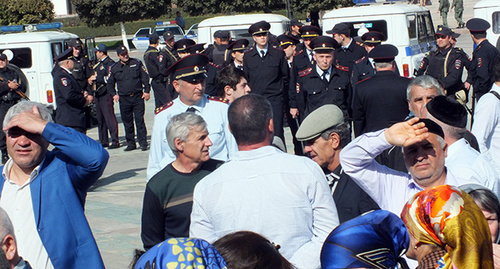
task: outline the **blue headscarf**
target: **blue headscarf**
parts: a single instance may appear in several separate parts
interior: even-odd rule
[[[213,246],[203,239],[187,238],[170,238],[158,244],[153,247],[140,257],[140,258],[133,269],[174,268],[191,268],[195,269],[199,268],[214,269],[226,269],[226,263],[220,254]]]
[[[343,268],[394,268],[399,263],[407,264],[401,256],[405,253],[410,241],[406,227],[401,219],[396,215],[390,212],[383,210],[376,210],[364,214],[358,217],[345,222],[333,230],[324,242],[321,252],[321,261],[322,269]]]

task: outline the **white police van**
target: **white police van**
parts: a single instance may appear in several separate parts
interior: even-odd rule
[[[474,18],[481,18],[489,22],[491,26],[487,31],[487,38],[494,46],[496,42],[497,48],[500,48],[500,0],[482,0],[475,4],[474,9]]]
[[[52,112],[56,107],[53,85],[53,78],[51,74],[54,65],[54,58],[68,47],[67,42],[73,38],[78,38],[77,35],[61,31],[62,23],[46,23],[48,24],[4,26],[0,26],[0,52],[6,54],[9,60],[9,64],[15,69],[19,69],[23,71],[20,75],[20,81],[26,85],[26,95],[32,101],[40,102],[48,107]],[[89,44],[86,47],[90,49],[94,46]],[[85,41],[88,44],[92,38]]]
[[[365,31],[374,30],[383,33],[387,39],[383,43],[391,44],[397,47],[399,51],[396,61],[400,70],[400,74],[406,77],[410,77],[414,74],[414,70],[419,68],[421,61],[427,52],[436,48],[433,23],[430,12],[427,8],[416,5],[412,5],[390,2],[392,3],[376,3],[368,5],[359,5],[352,7],[336,9],[328,12],[322,17],[323,29],[324,31],[332,29],[335,24],[340,23],[346,23],[351,27],[351,37],[361,36]]]

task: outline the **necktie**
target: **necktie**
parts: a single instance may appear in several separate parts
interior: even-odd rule
[[[259,51],[261,52],[261,57],[264,58],[265,56],[265,51],[263,50]]]
[[[193,107],[189,107],[186,111],[187,112],[192,112],[194,113],[198,110],[197,109]]]
[[[324,71],[322,75],[322,80],[326,83],[328,83],[328,76],[327,78],[328,74],[328,71]]]
[[[237,65],[237,68],[241,70],[243,70],[243,66],[241,65]]]

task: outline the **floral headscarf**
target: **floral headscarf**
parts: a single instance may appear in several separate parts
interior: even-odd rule
[[[469,195],[465,192],[457,188],[447,185],[442,185],[418,193],[412,198],[408,202],[404,207],[401,216],[407,227],[409,233],[415,237],[418,242],[440,246],[448,252],[443,256],[444,264],[439,268],[465,268],[469,269],[480,268],[486,269],[493,268],[493,259],[491,238],[487,222],[482,212]]]
[[[165,269],[172,269],[176,268],[187,269],[227,269],[225,261],[216,249],[210,244],[204,240],[191,238],[171,238],[159,243],[143,254],[136,264],[134,269],[154,269],[158,268]]]

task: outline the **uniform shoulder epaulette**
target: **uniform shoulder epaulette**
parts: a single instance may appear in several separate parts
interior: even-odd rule
[[[220,68],[215,64],[211,62],[208,63],[208,64],[218,69]]]
[[[360,83],[366,81],[372,78],[373,77],[368,77],[364,79],[357,82],[358,85]]]
[[[303,49],[299,51],[294,55],[296,56],[301,54],[305,52],[304,51]]]
[[[364,47],[364,43],[357,41],[356,40],[356,44],[361,47]]]
[[[299,77],[303,77],[310,74],[312,72],[312,68],[310,67],[306,69],[298,72],[299,76]]]
[[[245,54],[255,51],[255,46],[250,49],[244,52],[244,54]]]
[[[162,105],[162,106],[155,109],[155,115],[159,114],[159,113],[168,108],[172,106],[174,103],[175,102],[171,101],[169,103]]]
[[[272,46],[272,48],[277,50],[280,51],[285,51],[280,47],[276,47]]]
[[[355,64],[358,64],[362,62],[366,57],[367,56],[363,56],[363,57],[359,59],[356,61],[355,60]]]
[[[339,70],[346,72],[349,72],[349,67],[345,66],[344,66],[337,64],[335,67]]]
[[[229,100],[226,99],[221,97],[215,96],[208,96],[208,100],[220,102],[227,104],[229,104]]]

